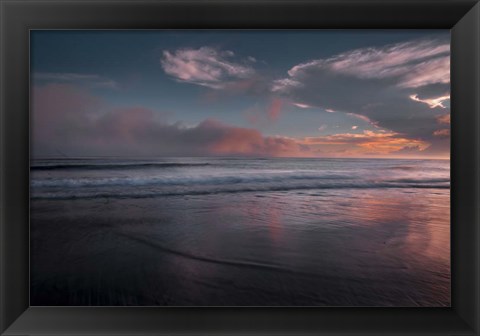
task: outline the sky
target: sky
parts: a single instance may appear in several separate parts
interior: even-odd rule
[[[135,156],[148,157],[177,156],[420,158],[449,158],[450,130],[450,32],[446,30],[249,30],[123,30],[107,31],[85,30],[71,31],[31,31],[31,86],[32,148],[34,157]]]

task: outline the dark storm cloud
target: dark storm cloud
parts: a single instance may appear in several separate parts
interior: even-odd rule
[[[438,121],[441,116],[449,113],[449,42],[442,40],[420,40],[377,48],[367,48],[350,51],[327,59],[312,60],[292,67],[288,72],[288,77],[277,80],[272,84],[272,91],[302,104],[319,107],[340,113],[349,113],[367,118],[373,124],[393,131],[402,136],[427,141],[438,147],[438,137],[435,133],[444,128]]]

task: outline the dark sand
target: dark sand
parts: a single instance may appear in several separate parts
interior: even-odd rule
[[[253,192],[191,196],[175,196],[134,199],[32,200],[31,233],[31,305],[97,305],[278,306],[450,306],[450,262],[449,189],[335,189],[320,191]]]

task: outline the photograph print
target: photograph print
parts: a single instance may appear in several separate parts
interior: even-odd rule
[[[450,213],[450,30],[31,30],[30,37],[30,305],[34,306],[273,306],[346,307],[451,307]]]

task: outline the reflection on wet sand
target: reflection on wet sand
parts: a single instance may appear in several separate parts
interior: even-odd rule
[[[90,201],[76,201],[74,208],[68,201],[56,202],[54,208],[47,200],[32,203],[37,215],[33,218],[32,293],[33,303],[90,305],[213,305],[402,306],[449,306],[450,300],[449,191],[424,189],[415,194],[403,189],[388,190],[368,189],[364,190],[345,190],[236,194],[219,197],[188,197],[189,208],[184,208],[185,198],[111,200],[93,220],[89,215],[98,204]]]

